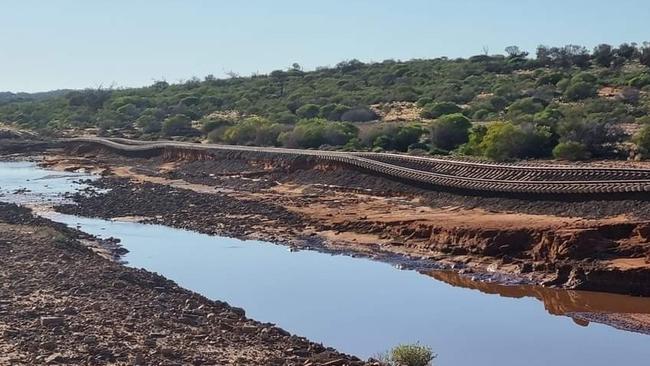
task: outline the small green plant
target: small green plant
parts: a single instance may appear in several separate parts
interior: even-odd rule
[[[416,343],[414,344],[404,344],[396,346],[389,352],[380,353],[376,357],[377,360],[386,365],[393,366],[431,366],[433,361],[438,356],[432,352],[431,347],[424,346]]]

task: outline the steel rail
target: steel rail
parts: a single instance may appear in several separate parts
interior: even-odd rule
[[[650,192],[650,170],[640,169],[557,166],[533,166],[471,162],[446,159],[419,157],[394,154],[358,153],[331,151],[260,147],[163,141],[150,142],[115,138],[82,137],[60,140],[65,144],[96,144],[112,150],[131,152],[143,152],[157,150],[181,150],[198,151],[206,153],[221,152],[247,152],[266,155],[280,155],[298,157],[308,157],[327,162],[332,162],[383,175],[399,180],[462,190],[509,193],[556,194],[592,194]]]

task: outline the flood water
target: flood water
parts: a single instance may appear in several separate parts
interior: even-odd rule
[[[209,236],[162,226],[84,218],[58,214],[47,214],[53,219],[103,237],[116,236],[130,252],[125,258],[129,266],[140,267],[159,273],[196,292],[244,308],[248,316],[260,321],[274,323],[289,331],[364,358],[400,343],[417,341],[432,347],[439,355],[436,365],[462,366],[469,365],[633,365],[647,364],[650,354],[650,336],[616,329],[604,324],[575,322],[568,313],[587,311],[637,313],[650,313],[650,300],[623,296],[536,288],[529,286],[508,287],[477,283],[450,273],[438,272],[427,275],[414,271],[400,270],[388,264],[365,259],[331,255],[312,251],[291,252],[285,247],[261,242]],[[0,162],[0,192],[21,188],[20,179],[31,179],[23,184],[38,193],[38,183],[69,190],[79,175],[37,179],[54,173],[36,167]]]

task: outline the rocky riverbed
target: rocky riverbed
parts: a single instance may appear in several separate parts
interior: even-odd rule
[[[219,364],[260,365],[362,365],[367,363],[289,333],[271,324],[263,324],[247,318],[244,311],[219,301],[213,301],[180,287],[170,280],[150,272],[129,268],[96,254],[84,242],[95,239],[86,234],[32,215],[29,210],[10,204],[0,204],[0,364],[17,365],[61,364],[72,365],[99,365],[118,364],[141,365],[214,365]]]

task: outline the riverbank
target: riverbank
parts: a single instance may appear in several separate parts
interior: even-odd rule
[[[160,155],[147,158],[127,158],[86,147],[58,156],[50,156],[45,164],[58,169],[86,169],[104,172],[104,179],[97,182],[98,188],[109,189],[107,193],[75,196],[76,205],[58,207],[64,213],[107,218],[126,216],[144,217],[144,221],[213,234],[269,241],[300,247],[317,247],[324,250],[379,257],[397,254],[423,259],[440,267],[460,270],[463,274],[478,278],[497,277],[501,280],[563,288],[650,296],[650,220],[650,202],[636,198],[598,199],[570,198],[545,199],[480,196],[428,190],[332,164],[315,163],[298,159],[266,159],[239,154],[224,156]]]
[[[287,332],[270,324],[265,324],[246,318],[244,310],[211,300],[182,288],[164,277],[142,270],[129,268],[97,254],[84,243],[97,240],[79,231],[32,215],[28,209],[0,202],[0,358],[0,363],[16,365],[57,364],[81,364],[90,365],[127,364],[140,365],[159,364],[318,365],[362,365],[366,363]]]

